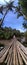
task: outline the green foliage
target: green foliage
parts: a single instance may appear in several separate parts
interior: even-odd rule
[[[26,42],[27,42],[27,30],[24,34]]]
[[[22,12],[25,13],[23,14],[27,16],[27,0],[19,0],[22,10]]]
[[[21,37],[21,34],[19,30],[13,29],[9,27],[9,28],[6,27],[2,30],[1,28],[0,33],[0,39],[6,39],[6,40],[10,39],[15,35],[17,37]]]
[[[13,31],[15,36],[18,37],[22,36],[21,35],[20,31],[15,29]]]
[[[26,40],[21,43],[26,47],[27,47],[27,31],[23,32],[25,33],[21,33],[23,39],[24,36],[25,39]]]
[[[2,38],[3,40],[3,32],[4,31],[0,30],[0,40]]]
[[[25,37],[27,37],[27,31],[24,33]]]
[[[27,21],[24,21],[23,26],[26,30],[27,28]]]
[[[17,17],[19,18],[20,16],[24,16],[25,19],[27,19],[27,0],[18,0],[18,6],[16,8]]]
[[[27,30],[24,34],[24,35],[27,40]]]

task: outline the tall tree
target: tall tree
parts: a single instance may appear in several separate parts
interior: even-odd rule
[[[8,1],[8,4],[5,0],[6,5],[4,5],[0,6],[0,13],[5,16],[1,19],[0,20],[0,29],[2,25],[5,17],[9,10],[12,11],[13,11],[14,5],[13,7],[13,2],[15,1],[13,1],[9,3]],[[3,12],[4,10],[5,14]]]
[[[18,5],[16,9],[16,12],[18,12],[18,18],[20,16],[24,16],[25,19],[27,19],[27,0],[18,0]]]

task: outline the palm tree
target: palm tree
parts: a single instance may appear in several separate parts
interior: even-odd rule
[[[12,9],[16,7],[13,6],[14,1],[13,1],[9,3],[8,4],[5,0],[6,4],[7,5],[2,5],[0,8],[0,13],[4,15],[4,16],[1,20],[0,18],[0,28],[2,26],[4,19],[9,10],[12,11],[14,10]],[[5,14],[2,12],[5,11],[6,11]]]
[[[20,16],[24,16],[25,19],[27,19],[27,0],[19,0],[17,8],[16,7],[16,12],[18,12],[18,18]]]
[[[0,12],[3,16],[3,6],[4,5],[0,6]]]

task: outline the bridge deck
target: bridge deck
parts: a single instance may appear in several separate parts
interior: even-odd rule
[[[5,46],[5,47],[0,53],[0,65],[6,65],[4,64],[9,65],[27,65],[27,48],[24,47],[20,42],[15,39],[17,38],[14,38],[10,44]]]

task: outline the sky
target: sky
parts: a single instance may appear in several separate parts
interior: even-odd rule
[[[12,1],[14,0],[0,0],[0,4],[3,4],[1,3],[5,4],[5,2],[4,1],[10,2],[8,1]]]
[[[9,11],[4,20],[4,27],[7,26],[5,27],[10,27],[14,29],[14,28],[21,31],[22,32],[24,32],[24,29],[22,25],[23,21],[23,17],[19,17],[17,20],[17,14],[14,14],[14,12],[11,12]],[[1,1],[1,0],[0,1],[0,4],[4,3],[2,4],[5,4],[4,0]],[[15,0],[15,4],[13,5],[17,5],[17,0]],[[5,0],[8,2],[10,0]],[[2,17],[1,13],[0,16],[1,17]]]

